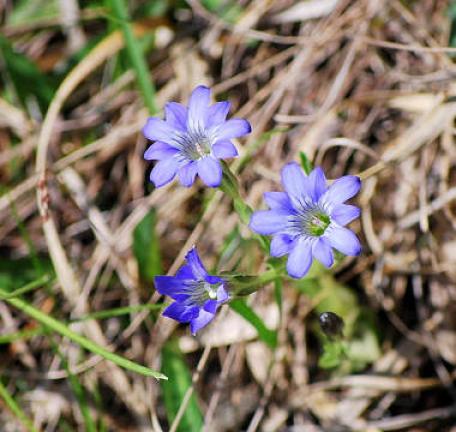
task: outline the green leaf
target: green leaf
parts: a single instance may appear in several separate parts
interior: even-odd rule
[[[156,218],[156,214],[155,210],[151,210],[137,225],[133,233],[133,252],[138,264],[139,271],[141,278],[147,282],[153,282],[153,277],[162,274],[163,270],[161,260],[161,256],[159,248],[159,242],[155,232]]]
[[[340,365],[344,357],[344,349],[343,345],[340,341],[336,341],[326,340],[323,345],[323,353],[320,358],[318,363],[320,368],[328,369],[336,367]]]
[[[56,332],[68,338],[82,347],[114,363],[119,366],[131,371],[147,376],[153,377],[157,379],[168,379],[165,375],[111,352],[87,338],[73,331],[66,325],[54,318],[42,312],[20,298],[8,298],[8,293],[0,288],[0,295],[4,297],[6,301],[21,311],[39,322],[51,330]]]
[[[259,338],[267,344],[270,348],[274,349],[277,344],[277,333],[266,326],[263,321],[247,304],[244,299],[238,299],[230,301],[229,305],[231,308],[245,319],[257,330]]]
[[[8,39],[0,35],[0,48],[5,69],[11,82],[14,86],[14,90],[24,106],[25,106],[28,98],[32,97],[36,98],[42,110],[46,110],[54,94],[54,89],[47,77],[39,70],[35,63],[19,52],[15,51]]]
[[[176,341],[170,341],[164,345],[162,352],[162,372],[171,379],[168,381],[161,381],[161,387],[163,392],[166,411],[169,424],[171,425],[177,413],[187,391],[191,385],[191,375],[184,358],[178,347]],[[202,430],[203,424],[203,417],[195,395],[193,393],[176,432],[198,432]]]
[[[299,154],[302,168],[307,175],[311,174],[310,173],[313,169],[313,165],[312,163],[304,152],[300,151]]]

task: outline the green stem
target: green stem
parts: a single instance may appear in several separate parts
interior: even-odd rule
[[[121,367],[146,376],[150,376],[159,379],[168,379],[165,375],[113,353],[75,332],[71,330],[66,326],[52,317],[42,312],[19,298],[7,298],[8,293],[0,289],[0,295],[9,303],[20,310],[27,315],[33,318],[50,329],[68,338],[88,350],[112,362]]]
[[[116,18],[117,18],[123,34],[128,55],[132,66],[135,71],[137,83],[141,90],[142,96],[145,104],[151,114],[158,112],[158,108],[156,102],[154,86],[150,78],[148,67],[138,42],[135,37],[131,27],[127,7],[123,0],[111,0],[112,9]]]
[[[17,403],[0,380],[0,397],[4,400],[6,404],[16,417],[18,418],[28,431],[33,432],[37,432],[37,429],[34,427],[32,422]]]

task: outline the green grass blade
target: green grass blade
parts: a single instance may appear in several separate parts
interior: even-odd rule
[[[145,304],[141,305],[136,305],[116,308],[100,311],[94,312],[80,317],[74,320],[74,322],[78,322],[83,321],[94,319],[108,319],[114,317],[125,315],[136,312],[140,312],[146,310],[153,311],[157,311],[161,310],[164,306],[163,304]]]
[[[110,0],[112,10],[118,22],[124,36],[127,52],[132,66],[136,74],[137,83],[140,88],[144,102],[150,113],[153,114],[158,111],[155,95],[155,90],[149,75],[150,75],[147,65],[139,44],[134,35],[131,27],[129,23],[129,17],[126,5],[124,0]]]
[[[259,338],[267,344],[270,348],[274,349],[277,344],[277,336],[276,332],[267,328],[263,321],[246,303],[244,299],[237,299],[230,302],[229,305],[231,308],[249,322],[257,330]]]
[[[35,289],[47,283],[52,279],[49,275],[45,275],[40,278],[36,280],[31,282],[20,288],[11,292],[0,292],[0,300],[6,300],[12,298],[17,297]]]
[[[161,373],[139,364],[113,353],[75,332],[54,318],[40,311],[23,300],[19,298],[7,298],[6,301],[27,315],[33,318],[50,329],[66,337],[88,350],[125,369],[147,376],[153,377],[157,379],[167,379],[167,377]],[[0,289],[0,296],[9,294]]]
[[[15,416],[18,418],[28,431],[33,432],[38,432],[33,425],[32,421],[28,417],[10,394],[6,388],[0,379],[0,396]]]
[[[191,376],[184,358],[175,342],[168,342],[164,347],[162,351],[162,371],[172,379],[169,381],[162,381],[161,385],[163,392],[166,411],[169,423],[171,425],[179,409],[181,403],[187,391],[191,385]],[[193,394],[177,429],[177,432],[198,432],[202,430],[203,422],[203,417],[195,395]]]

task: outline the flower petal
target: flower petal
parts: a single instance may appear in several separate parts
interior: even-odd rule
[[[181,279],[176,276],[155,276],[154,279],[154,283],[157,290],[160,294],[168,296],[176,300],[183,301],[189,297],[189,290],[186,286],[182,279]]]
[[[271,242],[270,251],[271,256],[276,257],[280,257],[285,255],[289,253],[292,248],[293,242],[292,238],[289,235],[279,234],[274,236]]]
[[[314,258],[315,258],[328,268],[331,267],[334,261],[333,253],[331,247],[325,239],[320,238],[312,244],[312,254]]]
[[[212,150],[215,157],[219,159],[229,158],[238,156],[238,152],[236,148],[232,142],[228,140],[223,140],[225,141],[218,141],[212,146]]]
[[[316,203],[326,190],[327,189],[326,184],[326,178],[323,171],[320,167],[316,167],[308,176],[308,181],[312,190],[313,194],[313,199]]]
[[[218,305],[219,305],[225,302],[229,299],[229,295],[225,288],[223,284],[219,286],[219,287],[217,290],[217,301]]]
[[[253,213],[250,220],[249,227],[255,232],[264,235],[269,235],[277,233],[287,228],[288,220],[289,213],[284,210],[274,209],[276,210],[269,210],[257,211]]]
[[[194,275],[197,280],[204,280],[205,278],[208,274],[204,266],[201,261],[197,252],[196,247],[194,247],[186,254],[185,258],[187,262],[191,267],[192,271]]]
[[[360,254],[361,250],[361,246],[359,241],[355,234],[349,229],[332,224],[325,232],[324,236],[331,246],[346,255],[352,256],[356,256]]]
[[[165,159],[171,157],[179,151],[177,149],[163,142],[158,141],[153,144],[145,151],[144,156],[144,160],[160,160]]]
[[[206,128],[206,124],[207,113],[210,101],[210,89],[204,86],[197,86],[193,91],[190,97],[188,107],[187,126],[189,130],[196,131],[201,131]]]
[[[350,175],[342,177],[336,180],[323,195],[320,199],[323,205],[326,205],[327,207],[332,209],[333,206],[340,204],[357,194],[361,186],[361,182],[359,177]]]
[[[154,183],[157,188],[163,186],[173,180],[174,177],[178,168],[178,161],[173,157],[169,158],[158,161],[152,170],[150,174],[150,180]]]
[[[209,299],[204,303],[203,308],[204,310],[213,314],[215,314],[216,310],[218,306],[217,300],[213,299]]]
[[[165,114],[166,122],[172,126],[172,127],[182,131],[186,131],[187,112],[187,108],[183,105],[179,103],[173,102],[168,102],[165,106],[164,111],[165,109]]]
[[[198,316],[199,307],[195,306],[188,306],[182,303],[174,302],[166,308],[163,312],[163,316],[171,318],[175,320],[183,323],[188,322],[192,320]]]
[[[197,317],[191,320],[190,324],[190,328],[192,335],[196,335],[196,333],[204,327],[211,321],[214,319],[215,315],[202,309],[201,309]]]
[[[176,273],[175,277],[180,279],[183,280],[195,280],[195,277],[192,270],[191,266],[188,264],[184,264]]]
[[[188,163],[180,168],[178,171],[178,176],[181,184],[186,187],[189,187],[193,185],[197,172],[197,166],[196,162],[191,161],[193,162]]]
[[[302,169],[296,162],[291,162],[284,166],[281,172],[281,177],[284,188],[288,194],[292,203],[295,208],[300,209],[306,206],[306,204],[312,204],[312,198],[313,194],[308,179],[306,178]]]
[[[241,137],[251,132],[251,125],[247,120],[243,119],[236,119],[231,119],[216,126],[212,127],[209,131],[214,141],[215,142],[227,140],[235,138]]]
[[[206,127],[209,128],[220,124],[225,121],[231,106],[230,102],[226,101],[221,101],[223,102],[218,102],[209,107],[207,111]]]
[[[148,139],[154,141],[161,141],[172,145],[176,137],[176,132],[174,128],[168,123],[159,118],[155,117],[149,117],[145,125],[142,130],[144,136]]]
[[[217,187],[221,184],[222,178],[222,169],[220,164],[218,160],[210,156],[207,156],[197,161],[197,167],[198,173],[202,180],[207,186],[212,187]]]
[[[271,209],[282,209],[292,211],[292,207],[291,202],[288,196],[285,192],[265,192],[263,195],[266,202]]]
[[[339,204],[333,207],[331,214],[331,218],[340,225],[344,226],[360,216],[360,209],[356,206],[345,204]]]
[[[288,258],[287,264],[286,268],[289,275],[294,278],[302,278],[308,271],[312,263],[312,250],[310,242],[300,239],[296,244],[290,254]]]

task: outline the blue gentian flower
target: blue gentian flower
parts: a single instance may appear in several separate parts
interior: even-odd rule
[[[176,300],[164,310],[163,315],[173,319],[182,323],[190,323],[191,333],[194,335],[214,318],[218,307],[229,299],[229,295],[225,287],[225,283],[223,279],[217,276],[213,276],[208,274],[199,257],[195,247],[194,247],[187,253],[186,258],[187,263],[180,268],[175,276],[156,276],[154,279],[156,288],[161,294],[166,295]]]
[[[285,165],[281,173],[282,182],[285,192],[265,192],[264,198],[271,210],[253,212],[250,222],[250,226],[253,231],[265,235],[273,235],[271,246],[271,256],[280,257],[289,254],[287,265],[287,273],[294,278],[300,278],[307,274],[314,257],[327,267],[332,266],[334,259],[332,247],[346,255],[356,256],[360,254],[361,248],[359,240],[352,231],[343,227],[360,216],[360,208],[343,203],[358,193],[361,185],[359,177],[353,176],[344,176],[335,181],[328,188],[325,176],[321,168],[317,167],[307,177],[297,163],[293,162]]]
[[[221,184],[222,176],[222,169],[219,159],[235,157],[239,154],[231,139],[246,135],[252,131],[248,120],[235,118],[226,120],[230,107],[230,102],[226,101],[216,103],[210,106],[210,89],[203,86],[197,86],[193,91],[190,97],[188,108],[181,104],[174,102],[167,103],[165,107],[165,120],[155,117],[149,118],[143,129],[143,133],[146,138],[155,142],[146,151],[143,157],[147,160],[158,160],[150,175],[150,179],[156,187],[160,187],[172,181],[176,174],[183,186],[190,187],[198,174],[206,185],[210,187],[216,187]]]

